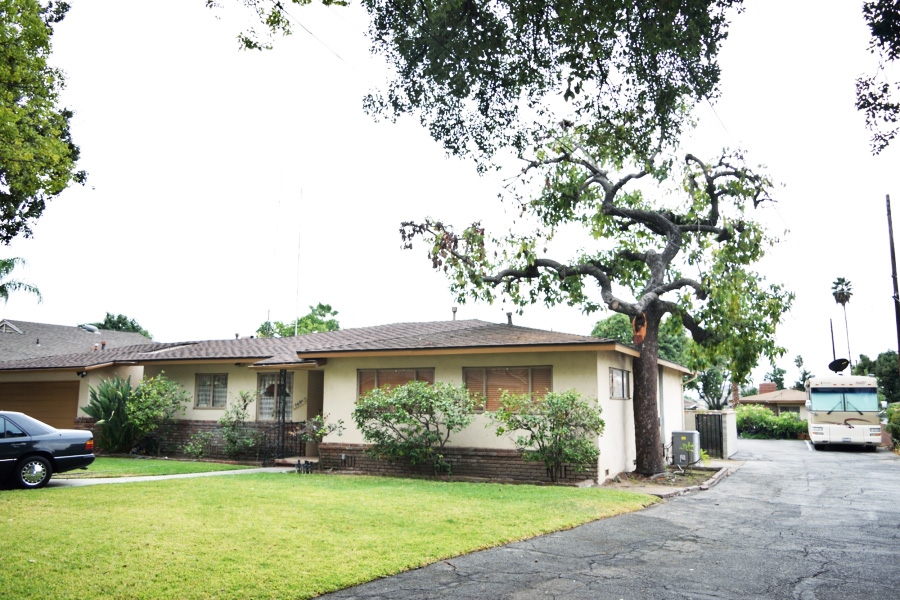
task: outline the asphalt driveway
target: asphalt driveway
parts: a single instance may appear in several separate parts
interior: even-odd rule
[[[672,499],[643,511],[584,525],[575,529],[461,557],[331,594],[329,598],[385,599],[389,598],[628,599],[679,598],[792,599],[811,600],[900,597],[900,458],[884,449],[874,453],[836,450],[814,453],[804,442],[740,440],[735,459],[746,461],[740,470],[712,489]]]

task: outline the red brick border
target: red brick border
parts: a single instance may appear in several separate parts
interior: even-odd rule
[[[517,450],[451,447],[446,449],[447,458],[451,464],[453,478],[536,483],[550,483],[544,464],[524,460]],[[406,461],[391,461],[373,458],[365,453],[367,445],[353,444],[320,443],[319,448],[319,465],[323,470],[357,472],[374,475],[399,476],[434,476],[429,466],[414,467]],[[564,479],[560,483],[573,485],[597,480],[597,466],[581,472],[567,467]]]

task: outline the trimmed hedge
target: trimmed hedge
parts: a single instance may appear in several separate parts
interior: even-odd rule
[[[768,408],[755,405],[738,405],[737,410],[737,429],[740,436],[745,438],[762,439],[797,439],[799,434],[804,434],[808,433],[807,420],[800,420],[798,413],[787,413],[777,416]]]

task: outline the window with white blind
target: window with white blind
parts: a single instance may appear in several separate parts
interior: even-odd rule
[[[630,398],[630,372],[621,369],[610,368],[610,398],[617,399],[626,399]]]
[[[196,374],[196,384],[195,407],[200,408],[225,408],[227,401],[227,374]]]
[[[504,391],[514,395],[523,394],[531,394],[535,397],[542,397],[552,390],[552,366],[536,366],[534,367],[467,367],[463,369],[463,377],[465,386],[472,396],[483,401],[485,411],[496,411],[500,405],[500,399]]]
[[[267,373],[257,373],[257,404],[258,420],[277,420],[279,416],[279,407],[277,401],[278,395],[279,373],[275,372]],[[285,404],[285,421],[292,422],[293,396],[293,372],[287,372],[286,377]]]
[[[358,396],[362,397],[368,392],[376,388],[389,387],[397,387],[412,381],[422,381],[434,384],[434,368],[414,369],[358,369]]]

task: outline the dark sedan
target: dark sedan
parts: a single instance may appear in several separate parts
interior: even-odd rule
[[[45,486],[54,472],[63,472],[86,467],[95,460],[93,452],[94,440],[91,432],[82,430],[58,429],[19,412],[0,411],[0,480],[5,481],[10,479],[18,486],[25,489],[33,489]]]

